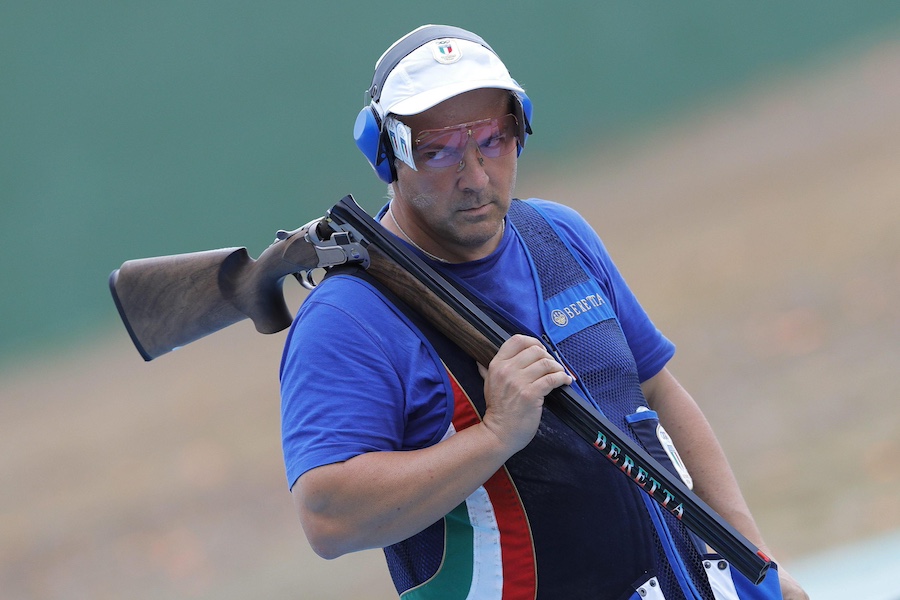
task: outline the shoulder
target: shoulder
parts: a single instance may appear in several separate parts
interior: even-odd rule
[[[377,289],[368,282],[361,278],[350,274],[340,273],[328,277],[313,289],[305,300],[302,306],[322,304],[348,306],[363,305],[375,299],[381,298],[386,303]]]
[[[401,318],[401,312],[392,304],[372,285],[363,279],[347,274],[338,274],[327,279],[315,287],[302,304],[295,320],[295,325],[300,325],[311,320],[316,320],[324,314],[339,316],[342,321],[348,321],[365,330],[376,329],[393,325],[395,320]]]
[[[316,356],[315,361],[320,362],[327,356],[335,367],[355,365],[359,356],[365,356],[369,365],[379,363],[383,369],[406,371],[411,354],[420,357],[430,353],[430,346],[422,333],[402,310],[389,301],[377,288],[364,279],[348,274],[339,274],[327,278],[306,297],[298,311],[288,335],[282,365],[283,369],[300,347],[305,357],[303,363],[312,360],[310,353]]]
[[[553,225],[568,237],[575,241],[600,239],[593,228],[579,212],[569,206],[548,200],[532,198],[523,201],[536,209]]]
[[[581,215],[575,209],[560,203],[548,200],[536,198],[521,200],[532,206],[540,211],[546,217],[555,222],[564,223],[571,223],[590,227]]]
[[[445,432],[452,413],[452,389],[438,357],[410,322],[401,314],[369,283],[357,277],[341,274],[329,277],[313,290],[303,302],[286,339],[279,372],[282,404],[282,440],[289,485],[310,468],[345,460],[365,452],[410,449],[436,443]]]
[[[604,265],[612,260],[603,242],[591,224],[575,209],[560,203],[536,198],[530,198],[524,201],[539,211],[557,231],[576,253],[588,262],[599,260]]]

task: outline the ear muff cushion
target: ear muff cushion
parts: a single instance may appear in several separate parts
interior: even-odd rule
[[[395,178],[393,170],[393,161],[391,149],[385,141],[381,126],[380,120],[371,107],[367,106],[362,109],[358,115],[354,127],[354,138],[357,146],[372,166],[379,178],[390,184]]]
[[[532,133],[532,126],[531,128],[533,107],[530,98],[525,94],[517,94],[517,96],[521,110],[521,115],[524,121],[517,151],[517,156],[520,156],[524,148],[528,135]]]

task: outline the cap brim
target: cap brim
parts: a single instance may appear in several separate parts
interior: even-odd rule
[[[453,83],[433,88],[426,91],[400,101],[391,106],[386,108],[386,112],[401,115],[414,115],[425,111],[444,101],[463,93],[479,89],[491,88],[496,89],[503,89],[518,93],[524,93],[524,89],[513,82],[506,83],[493,79],[491,80],[471,80]]]

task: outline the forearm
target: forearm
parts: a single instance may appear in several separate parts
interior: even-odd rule
[[[461,431],[431,447],[407,452],[373,452],[360,455],[347,461],[316,468],[302,475],[291,491],[306,535],[315,551],[323,557],[330,558],[362,549],[383,547],[410,537],[441,518],[462,502],[497,471],[512,453],[482,422]]]
[[[693,480],[694,492],[727,521],[764,552],[768,551],[723,450],[709,423],[694,400],[666,369],[645,384],[645,394],[651,407],[658,413],[660,421],[672,439]]]
[[[696,494],[756,546],[771,558],[775,558],[766,544],[745,500],[725,455],[710,425],[693,399],[667,370],[663,369],[660,373],[643,384],[643,389],[649,404],[658,414],[661,422],[671,437],[692,477]],[[785,600],[808,600],[808,596],[799,584],[783,567],[779,566],[778,575]]]

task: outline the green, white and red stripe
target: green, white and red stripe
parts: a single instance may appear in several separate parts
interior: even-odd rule
[[[445,545],[442,563],[437,573],[425,583],[404,593],[401,597],[405,600],[460,600],[470,598],[489,600],[533,600],[536,595],[537,583],[535,553],[528,519],[518,493],[506,468],[502,467],[482,486],[444,518],[445,528]],[[454,394],[454,414],[445,439],[459,431],[480,422],[480,417],[470,399],[456,380],[448,371]]]

